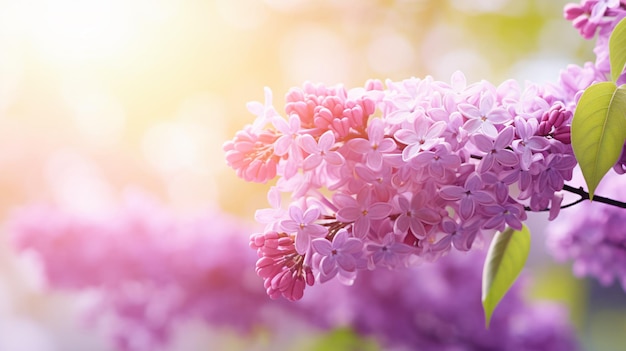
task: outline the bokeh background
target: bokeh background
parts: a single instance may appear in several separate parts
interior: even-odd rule
[[[446,82],[454,71],[461,69],[470,82],[485,79],[497,84],[508,78],[540,82],[557,80],[560,69],[593,59],[592,43],[584,41],[562,16],[563,0],[211,0],[0,0],[0,214],[3,221],[19,206],[43,202],[80,212],[96,212],[114,206],[126,187],[142,188],[178,211],[187,212],[214,205],[245,220],[252,220],[255,209],[266,206],[267,185],[252,185],[238,179],[223,161],[222,144],[254,117],[245,108],[249,100],[263,101],[263,86],[271,87],[279,111],[285,91],[306,81],[361,86],[369,78],[398,80],[429,75]],[[6,235],[0,235],[0,346],[2,350],[110,350],[105,338],[80,326],[77,318],[82,300],[73,295],[47,291],[33,259],[13,252]],[[594,281],[574,279],[568,264],[554,264],[545,252],[545,214],[531,217],[534,246],[528,269],[532,271],[533,283],[528,299],[545,298],[561,301],[570,307],[572,320],[588,350],[616,350],[626,342],[626,298],[620,287],[601,288]],[[178,340],[185,340],[185,350],[202,349],[208,338],[222,338],[232,347],[246,349],[251,343],[237,344],[235,336],[213,335],[206,325],[191,325],[180,331]],[[302,340],[282,340],[285,344],[301,345]]]

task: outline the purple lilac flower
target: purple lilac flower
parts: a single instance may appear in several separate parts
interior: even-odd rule
[[[387,203],[371,201],[371,194],[367,188],[363,188],[355,198],[342,194],[336,194],[333,200],[336,204],[340,206],[340,210],[337,213],[337,219],[343,222],[347,222],[354,223],[354,235],[359,238],[364,238],[368,236],[370,229],[372,220],[382,219],[387,217],[392,210],[392,206]]]
[[[449,251],[452,246],[459,251],[469,251],[479,231],[480,223],[476,220],[466,221],[461,224],[446,216],[441,222],[441,237],[437,242],[432,245],[430,249],[435,252],[441,253]]]
[[[384,267],[390,269],[394,269],[403,266],[409,255],[415,252],[415,249],[398,241],[394,232],[390,232],[383,237],[381,243],[371,243],[366,247],[367,251],[371,252],[369,266],[373,269],[379,267]]]
[[[482,190],[485,186],[479,175],[476,173],[472,173],[467,179],[464,186],[446,186],[441,188],[440,196],[446,200],[459,201],[459,206],[458,210],[460,218],[463,220],[468,220],[473,216],[478,205],[487,205],[495,202],[491,192]]]
[[[349,237],[348,233],[345,229],[339,231],[332,242],[326,239],[316,239],[312,241],[312,247],[319,260],[316,265],[319,271],[319,281],[323,283],[338,275],[342,281],[351,284],[354,280],[356,276],[357,267],[363,265],[358,261],[361,261],[363,243],[359,238]]]
[[[393,172],[388,168],[384,168],[378,171],[374,171],[370,168],[365,167],[362,165],[356,165],[354,168],[354,173],[357,176],[351,180],[354,180],[356,185],[353,187],[359,188],[363,187],[365,183],[373,192],[375,197],[385,202],[391,198],[391,194],[390,190],[393,177]]]
[[[447,144],[434,146],[433,150],[423,151],[416,156],[411,162],[411,166],[417,169],[420,169],[424,167],[428,170],[430,177],[444,181],[454,175],[454,171],[458,169],[461,164],[461,160],[459,156],[451,152]]]
[[[514,150],[520,155],[520,165],[522,170],[529,171],[531,164],[535,161],[537,161],[541,151],[547,150],[550,146],[550,145],[547,139],[535,134],[537,134],[538,123],[536,119],[531,119],[527,121],[520,117],[515,117],[515,128],[520,140],[515,140],[512,145]],[[548,135],[548,133],[543,135]]]
[[[478,167],[478,172],[482,174],[492,169],[496,161],[499,165],[512,167],[518,164],[519,160],[516,154],[510,150],[507,149],[513,140],[515,132],[514,128],[506,128],[499,133],[496,132],[496,136],[495,140],[492,140],[487,136],[480,134],[473,135],[472,141],[481,152],[485,153]]]
[[[522,230],[522,220],[526,219],[524,215],[523,209],[519,204],[513,203],[506,204],[497,204],[485,206],[480,210],[490,216],[490,219],[483,224],[484,228],[491,229],[495,228],[501,231],[505,229],[505,224],[514,229],[518,230]]]
[[[400,212],[394,223],[394,233],[404,236],[409,232],[417,238],[422,239],[426,237],[428,233],[426,229],[426,225],[432,225],[438,223],[441,219],[440,214],[431,208],[427,207],[428,196],[425,192],[415,194],[399,194],[396,198],[397,202],[397,206]]]

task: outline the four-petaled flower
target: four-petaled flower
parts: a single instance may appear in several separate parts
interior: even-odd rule
[[[443,199],[453,201],[459,201],[459,215],[461,219],[466,220],[472,217],[478,204],[483,205],[491,204],[495,202],[490,192],[483,190],[484,184],[480,176],[476,173],[472,173],[468,177],[463,187],[459,186],[443,186],[439,194]]]
[[[488,229],[492,229],[503,230],[505,224],[516,230],[522,230],[522,221],[526,218],[524,210],[520,204],[514,203],[508,203],[506,204],[494,204],[481,207],[482,212],[490,217],[483,225],[483,228]]]
[[[510,114],[502,108],[495,106],[495,98],[491,92],[485,92],[480,99],[479,106],[477,107],[471,104],[459,104],[458,108],[466,118],[468,118],[463,127],[466,130],[471,133],[479,131],[492,138],[494,138],[498,135],[498,131],[495,125],[500,125],[510,120],[511,118]]]
[[[307,171],[317,167],[324,161],[329,164],[339,166],[345,162],[344,157],[336,151],[331,150],[335,143],[335,137],[332,131],[327,131],[318,138],[320,139],[316,142],[312,136],[308,134],[303,135],[298,139],[303,150],[310,154],[303,160],[303,170]]]
[[[336,215],[338,220],[345,223],[354,223],[353,228],[353,236],[360,238],[365,238],[369,233],[371,220],[376,220],[385,218],[392,212],[392,205],[382,202],[375,202],[371,203],[371,199],[370,190],[365,186],[357,195],[356,199],[347,195],[339,193],[334,196],[333,201],[340,208]]]
[[[321,210],[317,207],[309,207],[304,213],[298,205],[291,205],[289,208],[289,217],[292,219],[280,221],[281,228],[288,233],[295,233],[295,247],[297,252],[304,255],[310,247],[311,240],[325,236],[328,232],[326,228],[318,224],[313,223],[320,217]]]
[[[356,271],[359,264],[360,257],[362,254],[363,244],[360,239],[353,237],[349,237],[347,230],[341,229],[333,238],[332,242],[324,238],[314,239],[311,243],[313,249],[319,260],[318,266],[319,272],[319,279],[321,283],[325,282],[336,276],[346,284],[351,284],[356,276]]]
[[[428,201],[425,193],[423,192],[412,195],[410,202],[405,195],[400,195],[396,198],[397,206],[400,211],[399,215],[394,223],[394,233],[405,235],[410,230],[411,232],[416,238],[421,239],[425,237],[428,233],[424,224],[433,225],[437,223],[441,220],[441,216],[434,210],[426,206]]]
[[[394,269],[403,266],[403,262],[410,254],[415,253],[417,249],[414,247],[403,243],[396,240],[396,236],[392,231],[384,236],[381,242],[368,244],[366,248],[371,254],[369,263],[370,268],[383,267],[390,269]]]
[[[437,144],[443,131],[446,129],[446,122],[440,121],[430,124],[426,118],[418,117],[413,123],[413,129],[399,129],[394,135],[395,138],[406,146],[402,152],[402,160],[407,161],[418,155],[420,151],[428,150]]]
[[[415,168],[427,167],[429,174],[436,179],[441,179],[442,181],[446,179],[446,173],[454,172],[461,166],[461,158],[456,154],[451,152],[447,144],[434,146],[434,150],[430,151],[421,151],[416,157],[412,159],[411,165]]]
[[[449,250],[453,245],[457,250],[464,251],[469,251],[477,235],[480,226],[478,220],[474,220],[459,224],[450,218],[446,216],[441,222],[441,229],[445,236],[431,246],[430,249],[436,252],[444,252]]]
[[[526,120],[518,116],[516,117],[514,122],[517,134],[520,139],[513,141],[512,148],[521,154],[520,161],[520,167],[525,171],[529,171],[531,163],[537,160],[542,159],[541,155],[535,154],[535,153],[543,151],[549,148],[550,145],[548,140],[544,137],[535,135],[538,128],[538,121],[535,119]]]
[[[360,154],[364,154],[366,158],[366,165],[374,171],[380,170],[383,166],[383,155],[393,151],[398,147],[393,139],[385,137],[384,125],[380,119],[373,119],[368,126],[368,139],[358,138],[352,140],[348,143],[352,150]]]
[[[506,148],[510,146],[515,134],[515,130],[511,127],[507,127],[498,134],[495,140],[493,140],[486,136],[481,134],[472,135],[471,139],[475,146],[481,151],[486,153],[483,157],[478,167],[478,173],[484,173],[490,170],[497,161],[500,165],[512,167],[516,165],[519,161],[518,156],[512,151]]]
[[[266,124],[270,122],[270,120],[279,115],[278,113],[272,104],[272,98],[273,98],[271,89],[268,87],[264,87],[264,97],[265,99],[263,104],[257,101],[248,102],[246,106],[249,111],[257,116],[253,125],[252,124],[252,129],[256,131],[261,130],[264,126]]]
[[[577,162],[574,156],[566,155],[561,156],[554,154],[547,155],[545,169],[539,174],[538,185],[540,188],[544,188],[548,187],[554,191],[558,191],[562,189],[564,185],[564,179],[571,179],[572,170]]]
[[[275,187],[271,187],[267,195],[268,203],[270,204],[271,208],[260,209],[255,212],[255,219],[257,222],[266,224],[266,230],[277,230],[278,223],[284,216],[286,212],[281,206],[281,195],[279,190]]]

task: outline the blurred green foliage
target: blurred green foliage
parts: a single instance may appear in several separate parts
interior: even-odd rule
[[[347,328],[340,329],[337,329],[315,340],[309,348],[300,351],[326,351],[331,350],[354,351],[380,351],[381,349],[374,340],[367,338],[360,337],[353,331]]]

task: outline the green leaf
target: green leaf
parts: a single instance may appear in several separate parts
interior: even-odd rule
[[[589,190],[590,199],[593,199],[594,192],[603,177],[619,158],[626,138],[626,84],[618,88],[614,82],[601,82],[588,87],[582,95],[576,108],[571,128],[571,142],[575,156],[580,166]]]
[[[523,226],[522,230],[518,231],[508,228],[502,232],[497,233],[493,239],[489,248],[483,269],[482,286],[482,300],[483,308],[485,313],[486,327],[489,328],[491,317],[495,308],[515,281],[524,266],[530,250],[530,233],[527,227]]]
[[[611,34],[609,41],[609,55],[611,70],[611,78],[615,83],[623,71],[626,63],[626,18],[624,18],[616,26]]]

